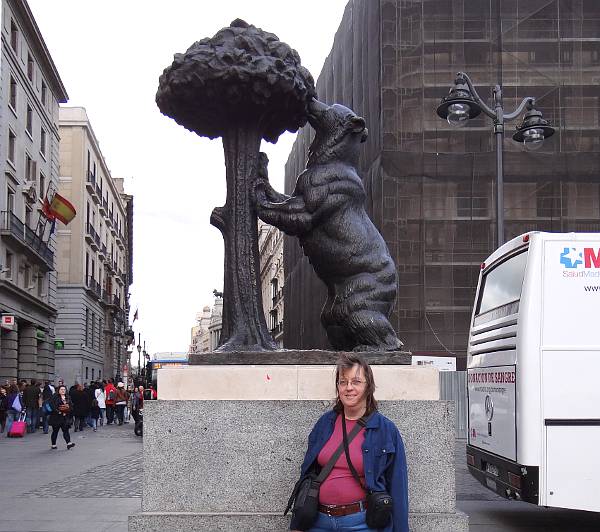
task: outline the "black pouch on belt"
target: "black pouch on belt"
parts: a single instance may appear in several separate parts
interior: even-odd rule
[[[342,412],[342,425],[344,441],[344,449],[348,466],[354,477],[367,493],[366,500],[366,523],[369,528],[377,529],[384,528],[388,525],[392,517],[393,503],[392,497],[386,491],[368,491],[361,481],[359,476],[351,462],[348,445],[348,440],[344,415]]]

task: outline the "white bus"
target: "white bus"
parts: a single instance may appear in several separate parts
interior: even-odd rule
[[[483,484],[500,495],[544,506],[594,511],[600,511],[600,234],[566,234],[533,232],[513,239],[499,248],[482,264],[470,329],[467,364],[469,427],[467,462],[470,472]]]

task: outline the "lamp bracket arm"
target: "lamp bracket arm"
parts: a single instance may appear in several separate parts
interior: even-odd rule
[[[471,80],[467,74],[463,72],[459,72],[457,75],[457,78],[461,78],[467,85],[473,97],[475,102],[480,106],[482,111],[490,118],[495,119],[496,115],[495,111],[488,106],[485,102],[479,95],[476,90]]]
[[[531,97],[525,97],[514,112],[509,114],[504,115],[504,119],[507,121],[513,120],[519,116],[525,109],[532,109],[535,105],[535,98]]]

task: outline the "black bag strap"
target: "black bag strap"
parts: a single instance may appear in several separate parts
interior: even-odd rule
[[[314,481],[320,485],[328,476],[344,450],[344,443],[343,441],[333,454]],[[345,431],[345,424],[343,425],[344,431],[344,436],[349,444],[359,432],[366,424],[370,416],[368,417],[361,417],[351,432],[347,435]],[[305,477],[301,477],[297,482],[289,499],[284,515],[286,515],[291,508],[298,492],[300,486]],[[344,422],[344,417],[342,417],[342,422]]]
[[[349,451],[349,444],[353,439],[347,433],[345,415],[342,410],[342,420],[343,442],[343,446],[347,462],[350,470],[352,474],[358,483],[365,492],[369,492],[366,487],[361,480],[358,474],[351,461]],[[359,424],[358,422],[350,433],[351,435]]]
[[[342,420],[344,432],[344,440],[333,454],[327,464],[323,468],[316,479],[316,481],[320,484],[326,479],[335,465],[345,448],[346,441],[351,442],[367,422],[364,418],[360,418],[354,427],[350,434],[346,434],[345,425],[345,417],[342,411]]]

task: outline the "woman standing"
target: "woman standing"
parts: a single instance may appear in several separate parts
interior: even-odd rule
[[[98,406],[100,410],[99,419],[98,417],[100,426],[104,426],[104,420],[106,408],[105,398],[105,394],[103,389],[100,384],[95,391],[95,398],[97,402]]]
[[[117,388],[115,402],[116,409],[118,421],[118,425],[123,425],[124,421],[124,412],[128,399],[128,395],[123,382],[118,382]]]
[[[51,449],[57,449],[56,443],[59,430],[62,430],[64,439],[67,444],[67,449],[71,449],[76,445],[70,439],[69,429],[70,425],[70,418],[73,408],[71,400],[67,393],[66,387],[61,384],[51,400],[52,412],[50,416],[50,425],[52,426],[51,441]]]
[[[301,469],[301,479],[326,467],[339,447],[344,446],[345,438],[347,447],[335,462],[330,472],[320,486],[318,514],[312,526],[304,529],[313,532],[322,532],[333,530],[408,532],[408,500],[407,469],[403,441],[395,424],[377,411],[377,403],[374,397],[375,385],[371,368],[361,357],[353,354],[345,354],[338,363],[336,373],[336,400],[334,408],[319,419],[310,434],[308,448]],[[376,499],[387,498],[388,509],[391,495],[392,509],[388,518],[384,505],[375,504]],[[299,518],[294,513],[291,523],[291,530],[299,530]],[[366,524],[376,519],[386,522],[377,528],[371,528]],[[361,428],[353,431],[358,422]]]
[[[80,384],[77,384],[71,394],[70,397],[73,409],[72,413],[74,417],[74,432],[83,431],[86,424],[86,418],[88,417],[91,406],[89,396]]]
[[[7,424],[6,422],[7,437],[10,432],[12,425],[14,421],[18,420],[23,410],[21,398],[21,394],[17,385],[13,383],[9,386],[7,400]]]

